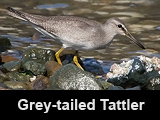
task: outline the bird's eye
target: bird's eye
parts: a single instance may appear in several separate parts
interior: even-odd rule
[[[117,27],[122,28],[122,25],[120,24],[117,25],[119,26]]]

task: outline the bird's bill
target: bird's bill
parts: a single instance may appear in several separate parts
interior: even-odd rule
[[[146,48],[137,40],[127,31],[125,32],[125,36],[126,36],[130,39],[141,48],[144,49]]]

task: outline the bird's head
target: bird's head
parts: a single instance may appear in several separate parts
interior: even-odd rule
[[[125,36],[132,40],[133,42],[143,49],[145,49],[145,47],[137,40],[129,33],[123,21],[117,18],[112,18],[108,19],[106,23],[107,23],[107,24],[111,30],[110,32],[114,32],[116,34],[124,35]]]

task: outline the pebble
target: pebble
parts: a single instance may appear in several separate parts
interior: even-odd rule
[[[35,62],[36,61],[28,61],[24,63],[23,66],[24,71],[25,70],[29,70],[30,71],[35,75],[44,75],[46,72],[45,66],[43,64]]]
[[[27,85],[25,83],[16,81],[7,81],[3,83],[6,84],[9,88],[16,89],[24,90],[28,89]]]
[[[103,69],[100,62],[99,62],[95,59],[89,58],[87,58],[83,60],[83,66],[85,70],[86,71],[87,71],[96,75],[103,75],[104,73]]]
[[[42,90],[46,89],[49,85],[49,81],[48,77],[46,77],[42,75],[38,75],[36,79],[32,82],[28,84],[28,88],[31,90]]]
[[[147,88],[149,90],[160,90],[160,76],[154,76],[156,77],[151,77],[149,81],[149,85],[148,83]]]
[[[16,81],[21,81],[26,82],[30,81],[31,80],[29,79],[33,77],[31,75],[27,75],[23,73],[19,73],[18,71],[12,71],[14,72],[10,72],[6,73],[6,75],[9,80]]]
[[[4,37],[0,37],[0,52],[3,52],[7,50],[11,47],[11,43],[9,39]],[[1,30],[1,26],[0,28]]]
[[[9,88],[6,84],[2,83],[0,83],[0,90],[11,90],[11,88]]]
[[[2,55],[1,57],[2,61],[2,62],[7,63],[13,61],[18,61],[20,60],[12,56],[7,55],[7,56]]]
[[[32,37],[32,40],[40,40],[40,38],[41,38],[39,33],[34,33]]]
[[[6,69],[8,71],[15,71],[19,70],[21,66],[21,62],[19,61],[11,61],[9,62],[8,62],[2,65],[2,67]]]
[[[60,64],[54,61],[49,61],[45,63],[45,68],[47,72],[47,76],[49,77],[53,75],[61,66]]]
[[[2,57],[0,55],[0,65],[4,63],[3,61],[2,63]]]
[[[1,70],[0,72],[0,83],[2,83],[6,81],[10,81],[10,79],[5,75],[7,74],[4,74]]]

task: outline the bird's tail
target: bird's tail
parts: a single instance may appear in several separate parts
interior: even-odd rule
[[[52,38],[58,37],[56,35],[52,34],[47,31],[46,31],[45,27],[47,27],[42,25],[44,25],[43,22],[49,18],[45,16],[35,15],[19,11],[16,10],[11,7],[6,7],[7,11],[8,14],[16,18],[26,21],[32,25],[35,29],[43,34],[51,37]]]
[[[28,21],[28,20],[25,15],[27,13],[21,12],[16,10],[11,7],[8,7],[7,5],[6,10],[7,8],[7,13],[12,16],[19,19],[26,21]]]

